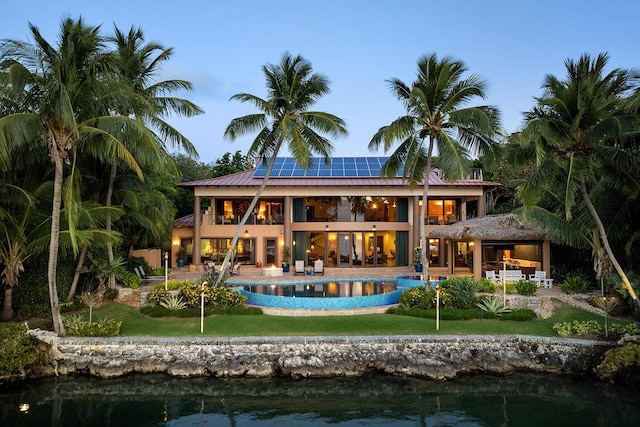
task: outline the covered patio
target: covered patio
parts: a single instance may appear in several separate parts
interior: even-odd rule
[[[550,278],[550,242],[544,230],[537,224],[523,219],[513,214],[502,214],[474,218],[453,224],[448,227],[433,230],[429,235],[429,239],[441,239],[446,242],[448,263],[446,274],[451,275],[472,274],[476,280],[484,276],[484,272],[491,270],[495,271],[514,269],[521,270],[525,275],[532,274],[537,270],[545,271]],[[464,255],[465,262],[461,263],[456,260]]]

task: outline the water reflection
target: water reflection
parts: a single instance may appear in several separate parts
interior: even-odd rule
[[[584,380],[536,375],[520,375],[508,377],[473,376],[453,382],[441,383],[421,379],[392,377],[377,375],[354,379],[216,379],[210,378],[180,379],[159,375],[138,375],[119,379],[101,380],[84,377],[69,377],[41,380],[0,389],[0,425],[7,426],[156,426],[227,425],[232,426],[333,425],[438,426],[490,426],[507,425],[530,426],[552,425],[609,426],[637,425],[639,413],[637,406],[640,392]],[[20,404],[29,404],[27,412],[20,412]]]

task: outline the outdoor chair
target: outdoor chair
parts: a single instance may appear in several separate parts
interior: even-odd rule
[[[305,275],[304,261],[302,260],[297,260],[295,261],[294,270],[294,275],[300,274]]]
[[[316,260],[314,263],[314,275],[318,274],[320,275],[324,275],[324,271],[323,260]]]
[[[535,270],[534,274],[530,275],[529,276],[529,280],[536,282],[537,285],[546,288],[552,288],[553,284],[553,279],[547,278],[546,275],[546,271]]]
[[[234,265],[232,269],[230,274],[233,276],[234,275],[239,275],[240,273],[240,269],[241,265],[239,262],[235,264]]]
[[[487,270],[485,273],[487,279],[492,280],[496,282],[498,281],[498,278],[494,270]]]
[[[146,274],[143,267],[139,266],[140,267],[134,268],[134,269],[136,273],[143,281],[144,282],[159,281],[163,281],[165,280],[165,276],[150,276]]]

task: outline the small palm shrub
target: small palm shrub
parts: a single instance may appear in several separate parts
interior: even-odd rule
[[[466,277],[450,277],[445,281],[443,282],[443,286],[447,291],[451,299],[450,303],[452,307],[460,308],[464,309],[472,307],[476,300],[476,283],[472,278]]]
[[[496,289],[497,285],[496,284],[493,280],[485,278],[480,278],[476,283],[476,291],[478,292],[489,293],[494,293]]]
[[[518,294],[525,296],[532,296],[536,295],[538,288],[537,284],[530,280],[519,280],[515,285],[516,291],[517,289]]]
[[[511,309],[504,306],[502,300],[496,297],[489,298],[485,298],[480,302],[475,305],[485,312],[498,315],[511,312]]]
[[[399,300],[400,307],[407,309],[415,308],[424,310],[433,308],[435,304],[435,290],[428,290],[424,287],[421,286],[412,288],[402,293]]]
[[[567,294],[572,293],[584,293],[588,291],[591,286],[590,281],[584,276],[580,274],[574,274],[566,277],[561,285],[561,291]]]
[[[169,298],[164,301],[161,301],[159,305],[171,311],[176,311],[185,309],[187,305],[182,299],[183,298],[175,295],[171,295]]]

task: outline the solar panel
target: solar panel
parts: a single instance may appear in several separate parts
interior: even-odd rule
[[[312,157],[312,165],[305,171],[301,166],[296,163],[294,158],[290,157],[280,157],[275,160],[270,176],[283,178],[294,177],[298,178],[311,177],[379,177],[382,166],[386,161],[388,157],[337,157],[331,159],[331,165],[326,165],[323,158],[317,157]],[[267,165],[260,163],[256,169],[253,176],[256,178],[265,177]],[[402,176],[402,171],[399,171],[398,176]]]

